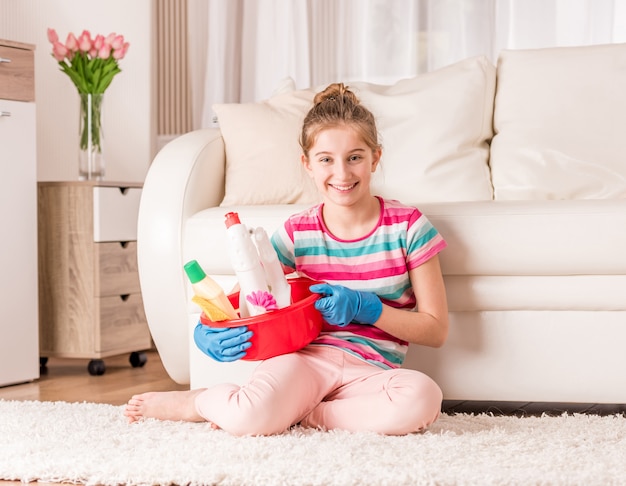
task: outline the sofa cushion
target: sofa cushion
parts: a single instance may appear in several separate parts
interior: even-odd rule
[[[314,203],[319,199],[315,186],[305,172],[300,162],[301,150],[299,144],[300,129],[305,115],[312,103],[314,92],[310,89],[279,94],[259,103],[218,104],[213,107],[217,115],[219,126],[225,143],[226,159],[225,195],[221,205],[226,206],[245,204],[271,204]]]
[[[376,117],[383,148],[382,162],[372,180],[374,192],[383,196],[409,203],[457,201],[492,200],[492,190],[488,163],[489,155],[489,143],[492,137],[493,100],[495,92],[495,68],[485,57],[474,57],[411,79],[402,80],[392,86],[380,86],[364,83],[350,83],[355,92]]]
[[[626,139],[624,132],[626,119],[626,44],[605,45],[509,51],[503,51],[498,59],[494,122],[495,133],[491,150],[491,164],[495,198],[501,200],[530,199],[585,199],[626,197]]]
[[[207,274],[214,275],[234,275],[234,271],[229,256],[229,240],[224,222],[226,212],[231,211],[237,212],[242,223],[250,229],[260,227],[264,228],[268,235],[272,234],[293,214],[306,209],[309,205],[262,205],[232,206],[227,209],[222,207],[213,207],[199,211],[186,220],[183,230],[183,254],[185,261],[196,258]],[[211,242],[211,251],[207,251],[207,241]]]
[[[441,254],[441,264],[444,275],[469,276],[473,275],[492,276],[551,276],[592,275],[626,275],[626,230],[626,199],[600,199],[596,200],[563,200],[547,201],[541,200],[446,203],[421,204],[419,208],[429,219],[449,245]]]
[[[444,276],[543,276],[550,277],[580,275],[626,275],[626,231],[626,199],[608,200],[542,201],[488,201],[433,203],[418,204],[418,208],[424,213],[449,244],[441,254],[441,265]],[[197,259],[209,274],[234,274],[230,260],[223,256],[228,254],[226,231],[224,223],[225,212],[231,210],[238,212],[242,222],[251,228],[263,227],[270,235],[292,214],[304,209],[307,205],[255,205],[226,208],[214,207],[197,212],[185,222],[183,255],[187,259]],[[211,241],[211,252],[206,251],[206,241]],[[414,205],[418,201],[407,201]]]
[[[492,192],[488,164],[489,142],[492,136],[493,99],[495,91],[495,67],[483,56],[462,61],[441,69],[387,86],[361,82],[347,83],[376,117],[383,147],[382,163],[373,179],[373,191],[385,197],[408,201],[442,201],[491,200]],[[258,103],[214,105],[225,144],[227,161],[225,195],[222,206],[253,204],[307,204],[317,201],[317,193],[300,166],[301,151],[298,141],[304,116],[311,106],[314,93],[325,87],[321,86],[313,89],[284,92]]]

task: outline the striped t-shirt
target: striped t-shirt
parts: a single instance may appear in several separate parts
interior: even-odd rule
[[[398,308],[415,309],[416,302],[409,276],[409,270],[418,267],[445,248],[446,244],[442,237],[429,221],[418,209],[404,205],[397,201],[378,198],[381,206],[380,218],[376,226],[368,235],[356,240],[342,240],[333,236],[325,226],[322,216],[322,203],[292,216],[272,236],[272,243],[286,272],[296,271],[300,275],[319,281],[345,286],[354,290],[373,292],[386,304]],[[399,367],[404,360],[409,344],[373,326],[352,323],[342,328],[324,323],[321,334],[310,344],[336,346],[365,360],[386,369]]]

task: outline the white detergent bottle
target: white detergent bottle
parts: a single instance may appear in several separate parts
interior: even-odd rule
[[[240,222],[238,214],[234,212],[230,212],[225,215],[225,221],[229,243],[229,253],[232,265],[238,280],[240,288],[240,317],[245,317],[263,314],[271,309],[264,305],[268,298],[272,297],[266,282],[265,273],[262,266],[258,252],[246,227]]]
[[[288,307],[291,303],[291,288],[283,271],[276,252],[270,241],[266,231],[263,228],[259,227],[254,230],[254,238],[265,274],[266,279],[270,292],[274,296],[278,308]]]

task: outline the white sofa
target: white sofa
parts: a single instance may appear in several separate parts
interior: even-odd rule
[[[347,82],[377,117],[383,145],[382,171],[375,178],[376,193],[420,207],[450,244],[441,256],[449,303],[451,328],[448,341],[440,350],[412,345],[405,366],[425,371],[441,385],[446,400],[626,404],[626,44],[501,52],[496,66],[480,56],[389,86]],[[264,102],[215,106],[221,128],[198,130],[175,139],[157,155],[146,178],[140,207],[138,235],[139,269],[145,309],[153,338],[168,373],[176,381],[196,388],[223,381],[244,382],[256,362],[216,363],[196,350],[190,334],[198,319],[182,265],[195,258],[227,291],[235,282],[226,249],[224,214],[236,210],[245,224],[272,232],[290,214],[317,201],[317,195],[300,169],[298,138],[301,121],[316,90],[286,89]]]

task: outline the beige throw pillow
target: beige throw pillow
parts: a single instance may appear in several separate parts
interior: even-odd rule
[[[497,69],[498,84],[494,118],[495,134],[491,151],[491,163],[495,197],[501,200],[556,199],[601,199],[626,197],[626,138],[624,130],[626,126],[626,44],[509,51],[503,51],[499,57]]]
[[[373,179],[373,192],[408,203],[483,200],[493,199],[489,168],[489,142],[493,136],[492,127],[493,103],[495,91],[495,68],[485,57],[475,57],[423,75],[400,81],[392,86],[379,86],[362,83],[351,83],[355,92],[376,117],[383,147],[382,163]]]
[[[382,163],[373,178],[373,192],[389,198],[398,199],[408,204],[436,201],[489,200],[492,196],[488,164],[489,142],[492,136],[493,99],[495,90],[495,68],[485,57],[477,57],[454,64],[445,68],[386,86],[364,83],[346,83],[376,117],[383,147]],[[304,117],[311,106],[314,94],[325,86],[281,94],[259,103],[214,105],[225,144],[227,161],[225,196],[221,206],[256,204],[314,203],[319,199],[314,186],[301,167],[300,160],[301,151],[298,141]]]
[[[314,92],[303,90],[279,95],[258,103],[226,104],[218,104],[213,106],[218,118],[218,123],[225,143],[226,159],[226,171],[225,194],[221,206],[251,205],[260,204],[308,204],[318,200],[316,188],[302,167],[300,160],[301,151],[299,143],[300,131],[304,117],[312,103]]]

